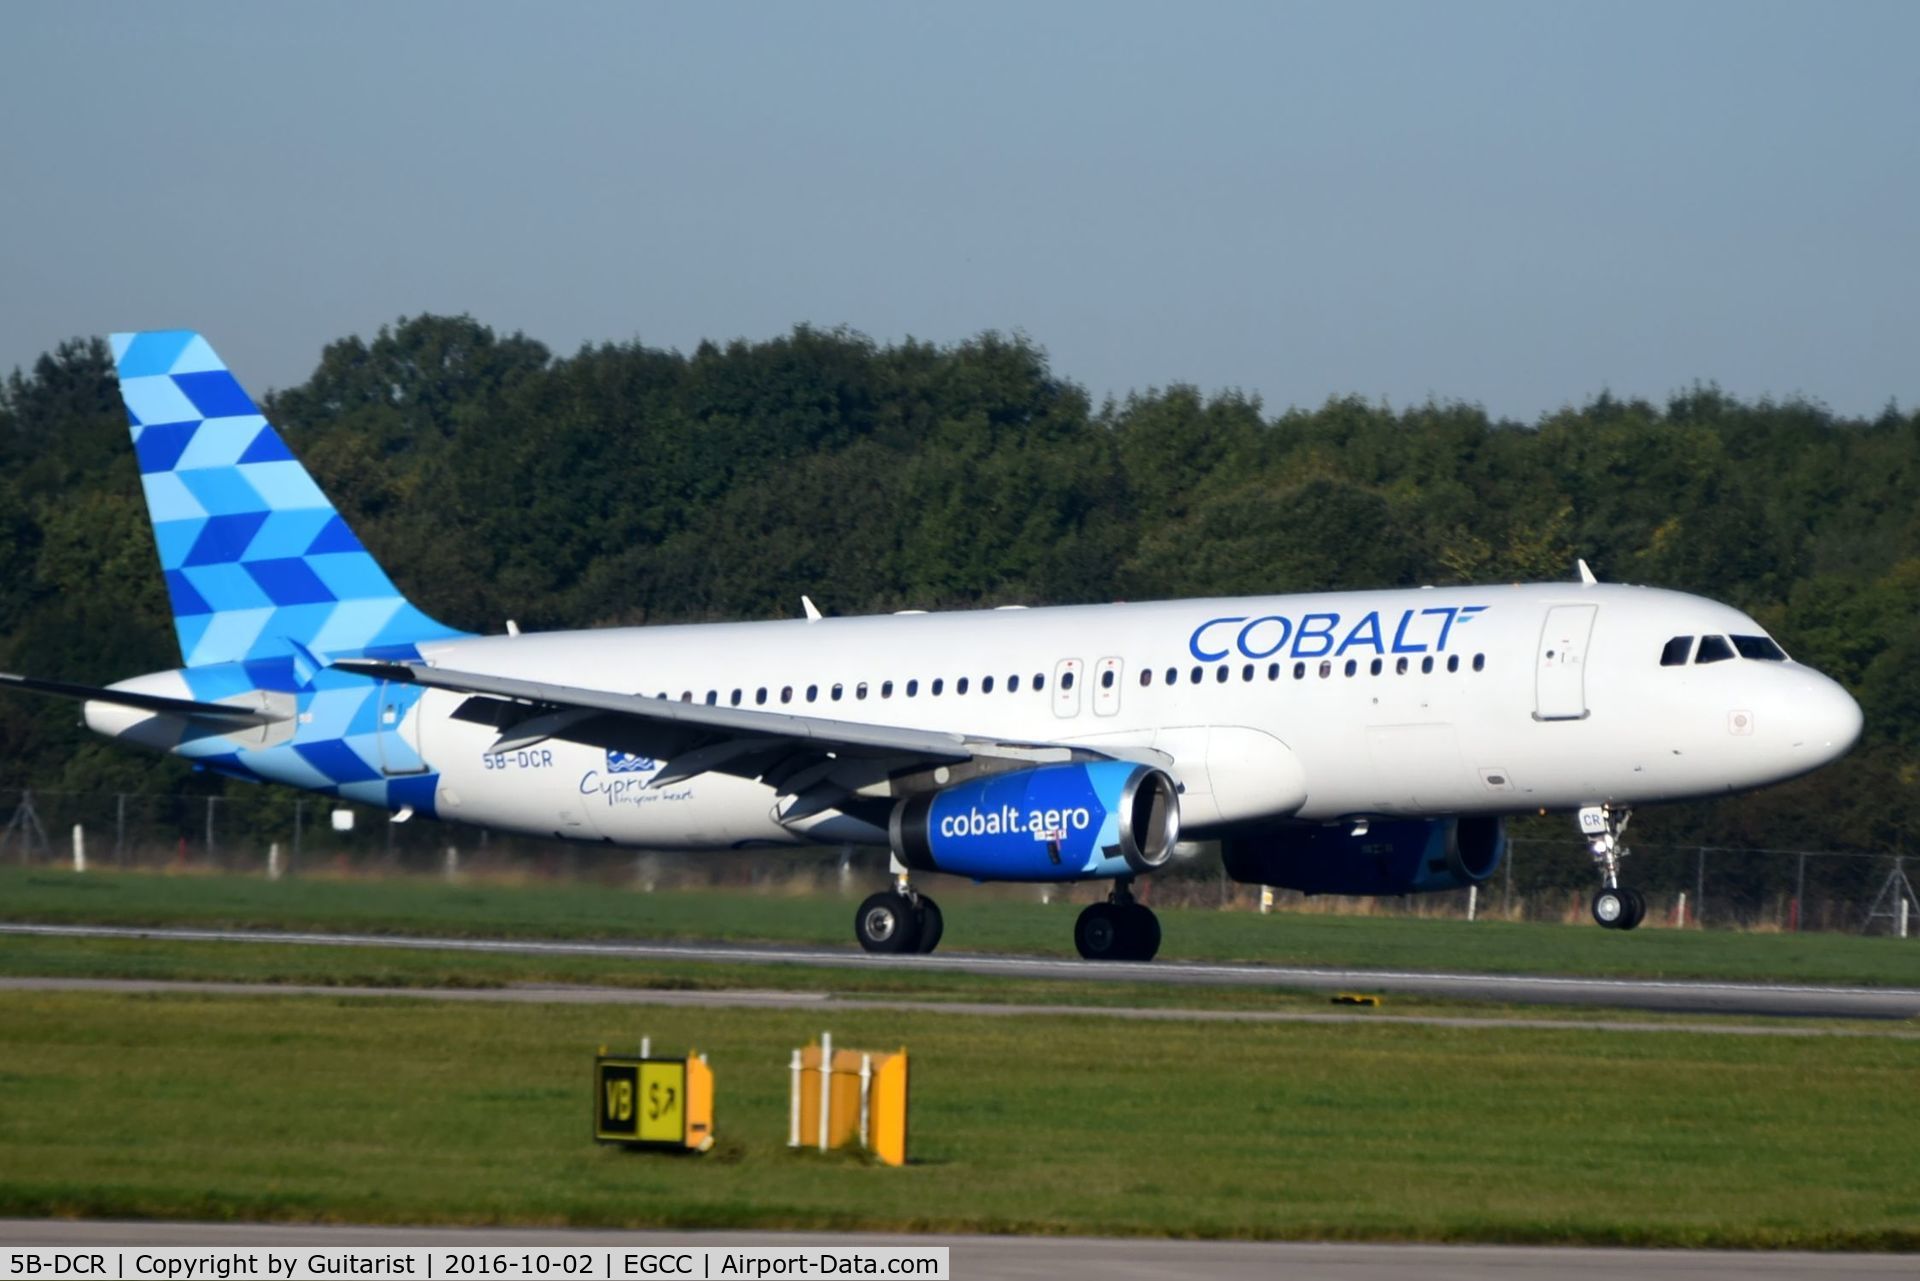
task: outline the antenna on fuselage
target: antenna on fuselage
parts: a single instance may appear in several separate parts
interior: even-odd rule
[[[1599,581],[1583,558],[1578,558],[1576,562],[1580,582],[1584,585],[1595,585]]]
[[[803,594],[801,598],[806,620],[810,623],[820,621],[823,616],[821,612],[808,595]]]

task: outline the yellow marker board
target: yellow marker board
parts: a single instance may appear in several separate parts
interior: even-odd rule
[[[637,1059],[601,1055],[595,1062],[595,1139],[633,1146],[704,1151],[712,1145],[713,1076],[710,1067],[702,1059]]]

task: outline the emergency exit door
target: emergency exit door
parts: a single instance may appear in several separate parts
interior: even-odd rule
[[[1584,683],[1584,675],[1590,638],[1597,612],[1597,605],[1562,605],[1549,609],[1540,637],[1536,672],[1536,719],[1543,721],[1578,720],[1588,715]]]

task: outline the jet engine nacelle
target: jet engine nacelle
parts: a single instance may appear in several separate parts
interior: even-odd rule
[[[1503,819],[1477,817],[1454,820],[1372,821],[1362,836],[1345,826],[1278,826],[1222,841],[1222,857],[1228,875],[1238,882],[1294,889],[1310,894],[1391,895],[1450,890],[1483,883],[1498,869],[1507,849]]]
[[[1060,881],[1128,876],[1157,869],[1170,859],[1180,831],[1177,788],[1165,771],[1131,762],[1102,761],[1040,767],[989,776],[935,792],[906,797],[892,811],[890,834],[893,851],[910,869],[952,873],[982,880]]]

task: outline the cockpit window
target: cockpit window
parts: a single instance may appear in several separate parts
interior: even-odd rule
[[[1660,665],[1667,667],[1686,665],[1690,654],[1694,638],[1690,635],[1672,637],[1664,646],[1660,660]]]
[[[1731,639],[1740,656],[1747,659],[1766,661],[1787,661],[1787,656],[1778,644],[1765,635],[1734,635]]]
[[[1730,660],[1735,657],[1735,652],[1725,637],[1714,635],[1708,635],[1701,638],[1698,652],[1695,659],[1696,663],[1701,664]]]

